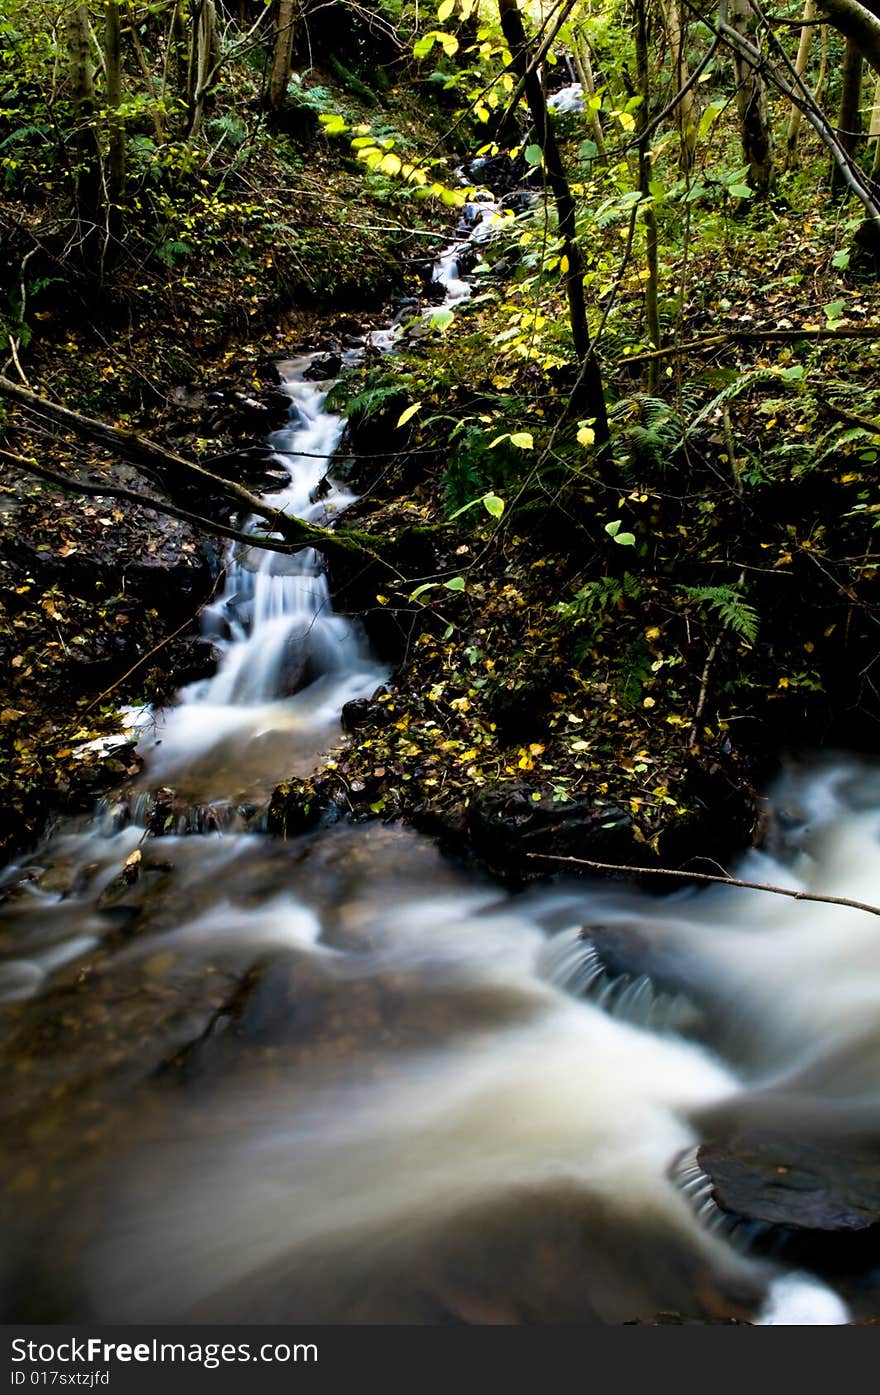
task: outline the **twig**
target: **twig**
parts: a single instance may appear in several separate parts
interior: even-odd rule
[[[688,740],[688,748],[692,749],[696,743],[699,723],[706,703],[711,669],[724,632],[721,629],[710,647],[701,677],[701,685],[695,710],[691,729]]]
[[[797,891],[773,885],[743,880],[736,878],[667,868],[643,867],[615,864],[568,856],[528,853],[530,859],[582,865],[598,870],[639,875],[653,875],[688,879],[737,887],[775,894],[801,901],[808,901],[841,906],[880,916],[880,907],[851,899],[802,891]]]

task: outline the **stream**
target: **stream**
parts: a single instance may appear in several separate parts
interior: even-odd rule
[[[768,1211],[756,1220],[720,1204],[699,1149],[702,1140],[782,1127],[812,1159],[813,1191],[846,1190],[851,1234],[871,1225],[863,1175],[874,1177],[880,1109],[880,919],[864,911],[727,888],[654,897],[618,884],[562,880],[515,895],[443,857],[429,840],[399,826],[339,825],[283,844],[253,830],[236,811],[264,800],[281,776],[308,773],[341,738],[340,708],[387,680],[357,621],[334,614],[321,558],[308,548],[291,558],[237,547],[202,624],[222,652],[217,670],[141,729],[147,768],[134,797],[103,801],[92,818],[63,822],[41,848],[3,874],[0,913],[0,1019],[3,1023],[0,1300],[6,1321],[616,1324],[673,1313],[697,1319],[834,1325],[879,1311],[880,1272],[862,1257],[842,1262],[790,1245],[791,1225]],[[789,769],[775,793],[771,840],[740,862],[741,877],[877,903],[879,899],[880,771],[844,755]],[[309,356],[280,365],[291,421],[269,441],[292,480],[271,502],[311,521],[332,522],[353,499],[326,476],[345,423],[323,407],[329,384],[308,381]],[[147,836],[148,792],[165,786],[213,817]],[[469,294],[457,266],[468,229],[437,263],[450,301]],[[821,1157],[855,1151],[861,1175],[827,1183]]]

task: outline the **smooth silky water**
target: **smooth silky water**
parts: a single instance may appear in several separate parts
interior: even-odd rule
[[[479,874],[445,861],[429,841],[397,827],[342,825],[283,844],[219,816],[210,833],[145,837],[145,798],[106,802],[92,819],[66,823],[26,861],[5,873],[0,916],[0,1008],[4,1078],[0,1291],[7,1320],[569,1323],[618,1323],[666,1313],[780,1323],[843,1323],[848,1307],[824,1281],[751,1256],[721,1225],[694,1156],[706,1119],[784,1116],[806,1133],[831,1127],[875,1135],[880,1104],[880,919],[864,912],[727,889],[654,898],[622,887],[571,881],[510,895]],[[280,776],[307,772],[340,737],[339,709],[386,679],[357,623],[334,614],[320,557],[308,549],[291,558],[237,548],[203,623],[222,651],[216,675],[188,689],[143,735],[148,787],[170,786],[192,802],[262,800]],[[750,853],[739,868],[747,878],[879,902],[880,773],[844,758],[791,774],[777,795],[788,829],[774,853]],[[282,504],[301,517],[328,522],[352,500],[324,476],[343,427],[298,359],[284,367],[292,421],[271,442],[292,473]],[[457,251],[440,262],[452,298],[462,297]],[[608,935],[623,947],[624,967],[609,968]]]

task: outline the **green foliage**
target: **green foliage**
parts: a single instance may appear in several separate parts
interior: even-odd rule
[[[367,375],[365,379],[342,377],[330,390],[326,399],[326,406],[329,411],[367,422],[378,415],[401,395],[401,382],[395,377],[390,379],[387,371],[379,370]]]
[[[719,586],[681,587],[684,594],[706,605],[720,621],[723,627],[729,630],[751,644],[756,640],[760,623],[757,611],[743,599],[736,587],[728,585]]]
[[[666,401],[643,393],[635,393],[618,401],[609,412],[609,420],[613,427],[616,452],[619,456],[621,467],[629,478],[638,479],[652,477],[667,471],[681,442],[684,431],[684,423],[678,411]]]
[[[614,666],[613,673],[613,684],[619,700],[627,707],[633,708],[641,705],[645,685],[651,674],[652,656],[647,644],[641,637],[626,647]]]

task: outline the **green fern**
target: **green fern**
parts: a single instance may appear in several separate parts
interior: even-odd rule
[[[626,453],[621,459],[622,467],[631,475],[640,476],[664,471],[682,440],[686,425],[679,412],[665,400],[642,393],[635,393],[615,403],[608,417],[615,429],[616,444],[623,446]]]
[[[705,604],[713,611],[724,627],[738,635],[749,643],[755,643],[760,623],[760,618],[755,608],[746,602],[734,586],[726,585],[720,586],[684,587],[680,588],[685,594]]]
[[[354,391],[356,385],[352,380],[343,378],[332,387],[327,396],[326,403],[327,410],[365,421],[380,412],[389,401],[401,394],[401,385],[396,382],[369,382],[358,391]]]
[[[676,448],[680,447],[702,424],[718,410],[759,381],[772,380],[778,383],[780,376],[778,368],[761,368],[752,371],[736,379],[721,390],[685,427],[679,439],[676,443]]]

